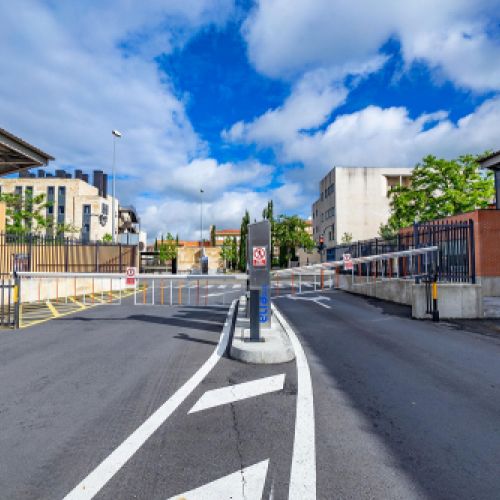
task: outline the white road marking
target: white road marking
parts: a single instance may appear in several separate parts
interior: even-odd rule
[[[316,304],[328,309],[331,309],[331,306],[330,306],[321,302],[324,300],[329,301],[330,299],[331,298],[325,296],[307,297],[299,295],[293,295],[289,294],[285,297],[294,300],[301,300],[310,301],[316,303]]]
[[[167,500],[261,500],[266,478],[269,460],[266,460],[242,469],[200,487],[172,497]]]
[[[315,426],[312,381],[306,356],[298,337],[273,303],[271,307],[273,312],[286,331],[294,349],[296,357],[297,375],[298,384],[297,389],[297,401],[293,452],[289,488],[289,500],[316,500],[316,463],[315,440]]]
[[[282,390],[284,385],[285,374],[281,374],[264,378],[207,391],[203,395],[191,409],[188,413],[192,413],[241,400],[265,394]]]
[[[63,500],[88,500],[93,498],[102,488],[140,448],[147,440],[169,417],[176,410],[220,360],[227,348],[234,309],[236,304],[236,299],[231,305],[220,337],[218,345],[212,354],[190,379],[186,382],[140,426],[66,496]]]

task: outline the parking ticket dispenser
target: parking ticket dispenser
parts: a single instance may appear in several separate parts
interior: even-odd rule
[[[263,221],[248,225],[247,254],[247,261],[249,272],[250,304],[250,340],[255,341],[260,341],[260,328],[270,328],[271,324],[271,295],[270,280],[271,258],[271,226],[268,220]]]

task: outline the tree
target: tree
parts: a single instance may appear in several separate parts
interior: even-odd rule
[[[177,258],[177,245],[176,241],[170,231],[167,235],[165,240],[162,239],[159,245],[159,262],[165,264],[168,260],[172,261]]]
[[[158,238],[155,238],[154,249],[155,252],[158,251]]]
[[[231,244],[231,250],[232,256],[231,265],[233,270],[237,270],[236,269],[238,265],[238,247],[236,237],[233,236]]]
[[[11,193],[0,194],[0,201],[4,202],[6,207],[6,233],[23,235],[32,234],[36,234],[43,232],[50,234],[64,235],[64,233],[75,233],[79,230],[73,226],[68,224],[60,224],[56,222],[53,215],[47,215],[48,208],[53,206],[53,202],[47,202],[44,194],[33,195],[27,193],[24,198],[19,195]]]
[[[216,227],[217,226],[213,225],[210,228],[210,238],[211,244],[214,248],[216,245]]]
[[[391,215],[386,228],[381,228],[381,232],[394,231],[417,222],[426,222],[436,219],[487,207],[494,195],[494,183],[492,173],[483,171],[477,161],[480,156],[470,155],[465,155],[453,160],[442,159],[429,155],[413,170],[409,186],[396,186],[391,189]]]
[[[266,208],[264,208],[262,215],[264,219],[270,220],[271,230],[271,239],[270,254],[271,264],[274,259],[274,247],[276,242],[275,231],[275,221],[273,213],[273,201],[269,200]]]
[[[103,242],[108,243],[113,241],[113,238],[111,234],[110,233],[107,233],[103,236],[102,240]]]
[[[233,242],[230,237],[226,237],[223,242],[220,255],[223,262],[224,268],[227,268],[231,266],[236,263],[238,256],[237,250],[233,247]]]
[[[247,246],[248,226],[250,222],[250,216],[248,210],[246,210],[244,215],[242,219],[240,234],[239,262],[239,267],[240,271],[245,272],[247,264]]]
[[[306,230],[306,222],[297,215],[288,216],[284,215],[280,215],[276,222],[275,231],[277,241],[280,247],[280,264],[283,268],[287,265],[288,261],[296,259],[296,248],[302,248],[309,250],[313,249],[315,245],[313,240]]]
[[[344,232],[343,236],[342,234],[341,243],[344,244],[350,244],[352,241],[353,240],[352,233]]]

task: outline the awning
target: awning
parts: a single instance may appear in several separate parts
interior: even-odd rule
[[[26,142],[20,138],[1,128],[0,129],[0,176],[21,171],[29,168],[36,167],[46,166],[48,162],[54,160],[53,157]]]

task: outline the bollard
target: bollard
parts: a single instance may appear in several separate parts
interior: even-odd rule
[[[438,299],[437,275],[436,274],[434,282],[432,284],[432,298],[433,304],[432,319],[435,323],[439,321]]]
[[[320,287],[322,291],[324,288],[324,271],[325,270],[321,269],[320,274]]]

